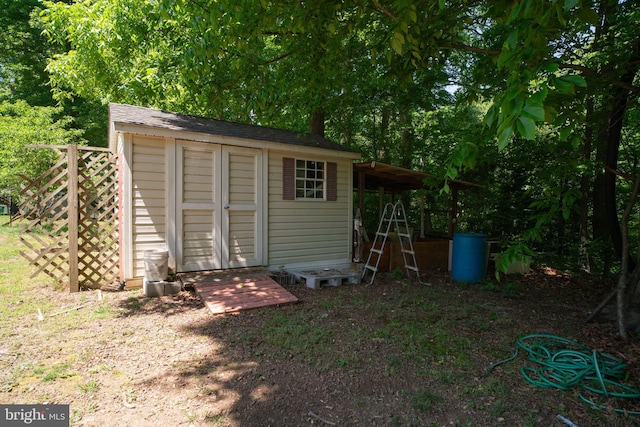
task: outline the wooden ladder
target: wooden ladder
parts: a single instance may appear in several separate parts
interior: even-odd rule
[[[404,207],[401,201],[397,201],[395,204],[389,203],[386,205],[373,241],[366,263],[361,274],[361,279],[366,280],[367,275],[371,274],[370,280],[367,286],[371,285],[375,278],[384,249],[385,245],[393,224],[397,233],[403,258],[405,270],[408,277],[411,277],[411,272],[414,272],[419,283],[423,283],[420,277],[419,271],[412,242],[412,236],[408,226]]]

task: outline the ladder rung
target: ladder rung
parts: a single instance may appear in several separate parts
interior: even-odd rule
[[[377,267],[372,266],[368,265],[365,265],[364,269],[365,268],[371,270],[375,272],[377,272]]]
[[[406,265],[405,264],[405,268],[411,270],[418,272],[419,271],[417,267]]]
[[[406,237],[408,238],[411,237],[411,234],[407,233],[398,233],[399,236]]]
[[[372,248],[371,247],[370,252],[373,252],[381,255],[383,252],[384,251],[380,249],[376,249]]]
[[[415,251],[411,250],[403,250],[405,249],[401,250],[402,253],[410,254],[414,255],[412,254],[415,254]]]
[[[379,236],[387,237],[388,235],[388,233],[384,232],[376,232],[376,235]]]

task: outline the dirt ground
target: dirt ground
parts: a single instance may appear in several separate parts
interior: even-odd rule
[[[567,337],[629,363],[627,381],[637,386],[640,382],[640,348],[637,338],[621,343],[612,324],[583,321],[609,291],[613,283],[590,277],[564,275],[547,268],[498,285],[456,285],[445,275],[431,274],[431,286],[396,281],[389,275],[379,275],[373,286],[348,285],[311,291],[301,284],[286,286],[301,301],[294,305],[258,309],[236,314],[212,315],[193,292],[185,291],[169,297],[147,298],[139,292],[104,292],[103,304],[118,314],[71,326],[66,323],[54,332],[43,324],[76,313],[72,311],[43,322],[25,318],[13,333],[14,345],[0,344],[0,355],[5,374],[0,400],[5,403],[70,403],[73,425],[84,426],[453,426],[528,425],[565,426],[559,415],[581,427],[600,425],[635,425],[638,418],[613,415],[587,408],[574,392],[535,388],[527,384],[518,372],[521,361],[507,363],[487,372],[487,366],[512,354],[514,341],[523,334],[544,333]],[[412,340],[375,333],[397,322],[398,326],[419,325],[414,339],[432,343],[444,340],[441,348],[433,347],[439,355],[414,356],[423,350],[410,348]],[[94,298],[42,288],[33,291],[50,295],[61,309]],[[41,375],[24,375],[28,368],[41,373],[71,359],[51,381],[44,381]],[[281,331],[295,339],[308,336],[307,344],[289,343]],[[449,325],[455,344],[441,334],[443,324]],[[300,335],[295,335],[291,319],[300,319]],[[6,377],[22,369],[14,382]],[[463,347],[462,352],[447,349],[447,345]],[[88,303],[81,310],[95,310]]]

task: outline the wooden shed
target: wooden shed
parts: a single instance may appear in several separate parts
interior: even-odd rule
[[[261,266],[274,270],[280,268],[294,269],[346,265],[351,262],[353,196],[353,162],[361,154],[319,136],[265,127],[214,120],[122,104],[109,104],[110,149],[118,154],[120,164],[119,219],[120,272],[122,281],[144,276],[144,252],[151,250],[168,250],[170,267],[179,272]]]

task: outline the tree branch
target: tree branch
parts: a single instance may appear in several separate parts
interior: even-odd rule
[[[580,72],[584,75],[589,76],[599,76],[599,74],[594,70],[590,68],[579,65],[573,64],[560,63],[558,68],[565,69],[569,69]],[[634,85],[620,80],[615,79],[611,81],[611,84],[627,90],[635,94],[640,95],[640,87]]]
[[[386,8],[382,5],[380,3],[378,0],[372,0],[372,1],[382,12],[384,14],[388,16],[394,20],[396,20],[399,18],[396,16]]]
[[[471,52],[484,54],[491,55],[500,55],[502,52],[502,50],[496,49],[489,49],[472,46],[468,45],[460,44],[451,44],[447,45],[440,46],[445,49],[459,50]]]
[[[467,45],[461,44],[452,44],[440,46],[444,49],[458,50],[496,56],[501,54],[503,50],[497,49],[489,49]],[[601,76],[603,75],[590,68],[581,65],[565,63],[558,64],[560,69],[568,69],[578,71],[586,76]],[[610,80],[610,84],[624,89],[639,96],[640,96],[640,87],[618,79]]]
[[[634,182],[635,177],[620,171],[616,169],[614,169],[607,165],[605,165],[604,168],[606,171],[623,178],[629,181]]]

